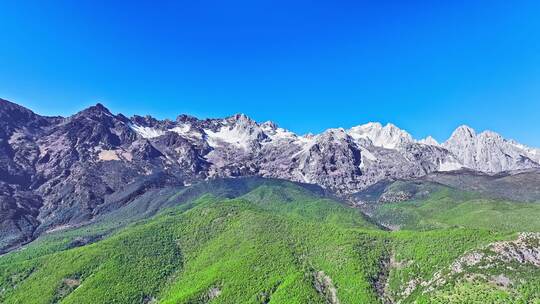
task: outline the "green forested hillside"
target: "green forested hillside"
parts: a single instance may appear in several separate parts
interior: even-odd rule
[[[467,192],[441,185],[423,184],[418,186],[411,198],[404,201],[378,203],[371,206],[371,211],[373,219],[390,227],[408,230],[428,230],[440,228],[459,227],[478,228],[496,231],[540,231],[540,202],[520,202],[496,198],[491,198],[472,192]],[[410,184],[405,182],[397,182],[386,191],[386,197],[390,192],[401,194],[410,190]]]
[[[95,224],[45,235],[22,249],[0,257],[0,299],[2,303],[373,303],[412,302],[459,303],[479,301],[483,303],[533,302],[540,300],[539,283],[535,278],[537,267],[527,262],[489,260],[497,265],[487,270],[494,272],[488,275],[477,269],[479,264],[461,267],[466,271],[452,273],[452,265],[466,254],[476,250],[488,253],[493,242],[505,243],[517,239],[518,225],[488,225],[481,221],[458,220],[463,213],[457,211],[454,218],[440,206],[430,208],[446,212],[444,217],[435,212],[418,213],[429,226],[407,221],[408,229],[400,231],[385,230],[354,208],[327,196],[319,189],[276,180],[242,179],[211,184],[201,184],[190,188],[163,192],[158,204],[155,199],[137,202]],[[429,195],[424,201],[404,202],[404,212],[412,212],[406,204],[429,205],[443,195],[437,192]],[[149,217],[134,217],[135,209],[154,204],[157,214]],[[505,274],[512,284],[498,288],[491,275]],[[518,276],[506,274],[508,265],[520,270]],[[478,273],[477,278],[464,278],[465,273]],[[534,235],[526,242],[534,248]],[[479,203],[479,215],[487,208]],[[528,213],[537,212],[532,206]],[[525,226],[534,231],[535,225]]]

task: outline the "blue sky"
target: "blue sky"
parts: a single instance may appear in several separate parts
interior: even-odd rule
[[[149,114],[161,118],[174,118],[177,114],[186,113],[202,117],[220,117],[242,111],[258,121],[273,120],[284,127],[300,133],[317,132],[330,127],[348,127],[370,121],[391,122],[420,138],[431,134],[438,140],[445,140],[459,124],[467,124],[478,130],[490,129],[533,146],[540,145],[540,1],[187,1],[162,2],[157,4],[131,2],[65,1],[26,3],[0,0],[0,96],[31,108],[38,113],[68,115],[99,101],[115,112],[127,114]]]

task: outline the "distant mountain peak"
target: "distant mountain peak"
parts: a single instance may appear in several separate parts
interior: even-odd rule
[[[451,136],[451,138],[452,138],[456,137],[461,138],[465,137],[472,138],[476,136],[476,133],[474,129],[466,125],[461,125],[455,129]]]
[[[195,117],[190,115],[184,114],[180,114],[182,115],[178,115],[176,119],[177,122],[184,123],[196,121],[199,120]]]
[[[98,102],[94,105],[94,107],[99,108],[105,110],[109,111],[108,110],[102,103]]]
[[[82,110],[83,111],[78,112],[75,116],[89,115],[101,115],[103,114],[107,116],[113,116],[113,114],[102,104],[98,102],[94,105]]]
[[[435,146],[439,146],[440,145],[436,139],[435,139],[431,136],[427,136],[427,137],[418,141],[419,143],[429,145]]]
[[[389,123],[384,126],[378,122],[370,122],[365,124],[353,127],[348,130],[348,134],[356,140],[363,139],[368,139],[374,144],[372,145],[390,149],[396,149],[414,141],[411,135],[407,132],[390,123]]]
[[[503,139],[503,137],[498,133],[490,130],[486,130],[478,134],[479,137],[490,138],[494,138]]]
[[[275,122],[271,121],[267,121],[265,122],[260,125],[262,127],[260,128],[266,129],[275,130],[279,127],[278,126]]]
[[[228,117],[227,120],[243,122],[256,122],[244,113],[237,113],[233,115]]]
[[[492,131],[484,131],[478,134],[471,128],[465,125],[461,125],[452,134],[452,135],[442,146],[454,154],[457,158],[465,167],[484,172],[491,173],[495,173],[503,171],[514,170],[536,167],[540,167],[540,156],[535,153],[536,150],[522,145],[517,145],[511,140],[504,139],[500,134]]]

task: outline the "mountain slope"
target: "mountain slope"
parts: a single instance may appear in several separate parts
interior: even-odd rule
[[[361,263],[376,263],[376,260],[359,259],[353,236],[374,226],[364,221],[359,212],[334,201],[320,198],[305,189],[289,183],[276,183],[268,181],[238,199],[221,201],[207,195],[196,201],[189,210],[172,209],[147,222],[131,226],[105,240],[75,248],[40,255],[40,245],[18,252],[0,258],[2,292],[0,297],[3,303],[49,303],[56,300],[66,303],[103,303],[110,302],[125,303],[148,302],[155,298],[164,303],[193,302],[204,302],[214,297],[221,303],[273,301],[284,303],[326,303],[325,297],[335,297],[335,285],[327,285],[327,277],[344,288],[339,298],[348,303],[353,299],[363,299],[367,302],[375,302],[376,296],[368,280],[371,275]]]
[[[390,267],[386,288],[390,302],[437,303],[536,303],[540,294],[540,282],[536,279],[540,273],[540,225],[538,219],[540,215],[540,208],[537,190],[538,183],[530,182],[538,177],[538,173],[529,171],[511,175],[502,174],[496,177],[487,175],[479,176],[470,172],[434,173],[415,181],[392,181],[382,182],[356,194],[356,199],[362,209],[376,222],[395,231],[392,235],[397,241],[387,262]],[[473,239],[469,236],[464,237],[463,233],[477,234],[478,239],[472,247],[456,249],[460,254],[446,254]],[[433,262],[441,259],[445,262],[436,262],[436,270],[432,272]],[[502,185],[506,190],[490,191]],[[442,245],[448,252],[440,251]]]
[[[495,247],[522,243],[514,234],[470,228],[442,229],[422,232],[412,231],[387,232],[379,229],[365,220],[359,211],[327,197],[320,190],[283,181],[255,179],[234,179],[181,189],[168,197],[169,207],[152,217],[132,224],[86,243],[80,241],[101,229],[105,223],[95,223],[78,229],[53,232],[42,237],[20,250],[0,257],[0,300],[4,303],[315,303],[414,303],[444,303],[445,299],[456,301],[470,300],[472,295],[486,299],[502,299],[508,302],[540,300],[538,284],[534,279],[539,267],[529,261],[517,261],[521,273],[512,276],[503,269],[509,263]],[[484,265],[492,265],[492,271],[485,281],[460,279],[468,273],[478,273],[478,268],[464,265],[465,272],[452,272],[452,267],[475,252],[489,250],[494,262],[483,261]],[[511,279],[512,285],[487,288],[499,274]],[[523,248],[539,248],[532,238]],[[442,283],[436,280],[440,277],[449,279]],[[215,189],[215,195],[203,194]],[[193,189],[191,194],[186,194],[186,189]]]
[[[514,174],[501,174],[500,176],[478,175],[470,172],[434,173],[420,179],[409,181],[402,180],[396,181],[382,182],[356,194],[354,198],[362,209],[375,221],[393,229],[420,230],[455,227],[481,228],[493,231],[507,231],[511,232],[528,231],[540,231],[540,223],[537,219],[540,215],[540,198],[537,181],[540,176],[536,170]]]

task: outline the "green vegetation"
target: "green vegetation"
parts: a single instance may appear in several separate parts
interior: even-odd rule
[[[427,303],[471,303],[483,297],[484,303],[513,302],[532,303],[540,299],[536,268],[523,264],[517,265],[526,280],[509,288],[494,288],[489,282],[476,280],[468,281],[453,277],[441,286],[429,291],[419,283],[429,281],[466,253],[497,241],[515,239],[516,235],[508,224],[491,225],[466,219],[451,221],[449,214],[463,214],[450,208],[438,215],[437,208],[444,205],[444,192],[420,201],[383,205],[389,210],[403,204],[405,213],[421,218],[422,224],[412,221],[406,223],[412,228],[439,228],[427,231],[385,231],[365,218],[358,210],[334,199],[326,197],[317,189],[277,180],[245,179],[234,181],[220,181],[216,184],[204,184],[178,190],[162,190],[158,200],[140,200],[92,225],[45,235],[22,249],[0,257],[0,302],[9,303],[338,303],[382,303],[382,300]],[[423,208],[422,204],[432,205],[421,213],[413,208]],[[502,264],[489,271],[496,272],[506,266]],[[426,210],[430,208],[434,212],[430,219]],[[412,281],[417,287],[407,291]],[[139,215],[146,211],[148,218]]]
[[[373,218],[377,221],[393,227],[398,227],[402,230],[429,230],[443,228],[459,227],[476,228],[497,231],[540,231],[540,223],[538,219],[540,214],[540,204],[534,203],[514,202],[488,198],[472,193],[461,192],[451,188],[441,186],[426,197],[416,197],[408,201],[379,204],[373,212]]]

